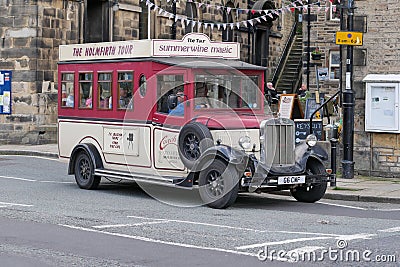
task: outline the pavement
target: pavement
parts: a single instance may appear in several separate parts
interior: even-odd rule
[[[389,178],[362,176],[356,176],[351,179],[344,179],[338,176],[336,187],[329,187],[324,197],[326,199],[353,201],[374,202],[400,204],[400,178]],[[0,155],[19,155],[36,156],[52,158],[58,158],[58,144],[45,144],[43,145],[0,145]],[[282,192],[283,194],[287,194],[289,192]]]

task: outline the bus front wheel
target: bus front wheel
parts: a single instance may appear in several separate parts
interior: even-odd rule
[[[78,154],[76,159],[75,162],[75,169],[74,171],[75,175],[75,179],[79,187],[83,189],[96,189],[99,185],[101,178],[100,176],[95,176],[94,173],[94,166],[93,162],[87,153],[82,151]]]
[[[233,204],[237,198],[239,187],[238,179],[239,175],[237,171],[234,166],[227,163],[219,159],[215,159],[204,169],[200,171],[199,178],[199,190],[200,196],[203,202],[207,205],[212,208],[221,209],[226,208]]]

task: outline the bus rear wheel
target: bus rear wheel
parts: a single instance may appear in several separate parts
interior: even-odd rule
[[[239,187],[238,179],[239,175],[234,166],[226,163],[223,161],[218,159],[214,159],[204,170],[200,171],[199,178],[199,191],[202,201],[211,208],[222,209],[226,208],[233,204],[237,198]]]
[[[76,159],[75,162],[74,175],[75,173],[75,179],[79,187],[83,189],[94,189],[98,188],[101,178],[100,176],[95,176],[94,173],[94,166],[93,162],[87,153],[82,151],[78,154]]]

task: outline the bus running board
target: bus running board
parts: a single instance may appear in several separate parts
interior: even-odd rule
[[[163,185],[163,186],[183,188],[188,189],[192,189],[192,187],[180,186],[179,184],[186,179],[185,178],[181,178],[170,176],[158,176],[141,173],[120,172],[104,169],[94,169],[94,175],[99,176],[103,176],[108,178],[121,179],[150,184]]]

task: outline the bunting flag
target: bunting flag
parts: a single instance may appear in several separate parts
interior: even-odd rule
[[[169,19],[173,19],[176,23],[179,19],[182,25],[186,25],[187,26],[191,25],[192,29],[197,25],[198,30],[203,24],[205,29],[209,27],[213,30],[215,26],[219,30],[221,29],[226,30],[229,26],[232,31],[235,27],[238,29],[240,28],[241,24],[248,28],[248,25],[253,26],[257,23],[262,23],[262,21],[268,21],[267,16],[272,19],[275,17],[272,15],[279,16],[285,13],[291,13],[295,11],[295,9],[302,10],[304,14],[310,6],[310,10],[315,10],[319,11],[322,9],[320,1],[309,5],[304,5],[309,1],[296,0],[285,6],[281,8],[277,9],[265,10],[245,9],[219,6],[208,4],[199,3],[194,0],[188,0],[188,2],[196,4],[200,7],[205,5],[207,8],[214,7],[218,10],[223,10],[230,14],[234,9],[237,17],[241,14],[248,14],[249,12],[253,15],[260,14],[260,16],[254,18],[236,22],[234,23],[205,23],[195,20],[191,19],[184,15],[173,14],[158,6],[150,0],[146,0],[146,4],[149,8],[153,8],[154,11],[158,11],[158,14]],[[330,7],[326,7],[324,11],[328,11]],[[171,1],[176,2],[176,0],[167,0],[167,3]],[[139,0],[142,2],[145,0]]]

